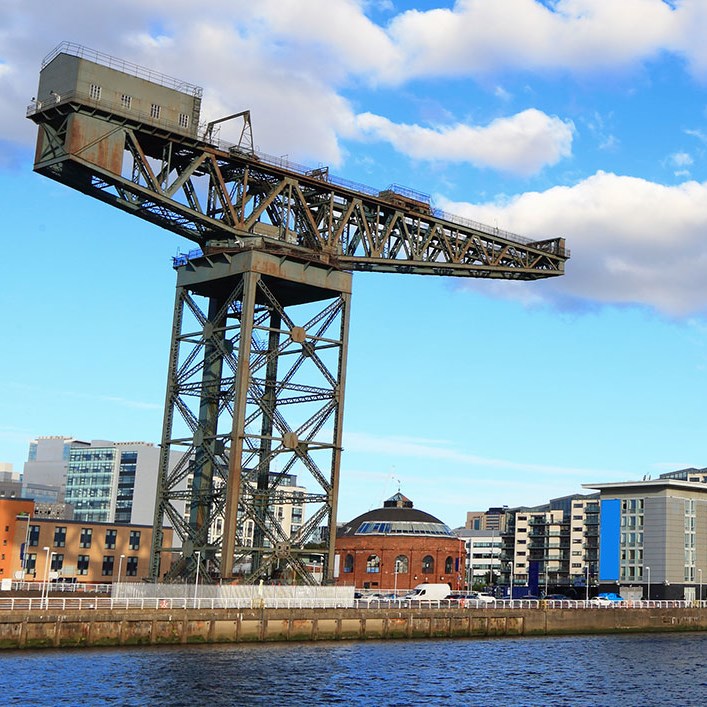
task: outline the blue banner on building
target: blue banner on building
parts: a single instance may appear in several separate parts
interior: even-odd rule
[[[539,575],[540,561],[530,561],[529,565],[528,582],[528,592],[530,595],[537,596],[539,595]]]
[[[600,537],[599,560],[599,581],[619,581],[620,559],[620,526],[621,510],[620,499],[607,499],[600,502]]]

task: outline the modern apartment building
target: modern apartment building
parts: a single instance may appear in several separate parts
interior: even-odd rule
[[[279,526],[288,537],[294,537],[301,527],[304,521],[305,506],[304,501],[306,489],[297,485],[297,475],[286,474],[282,475],[271,473],[271,484],[277,479],[277,483],[273,488],[271,495],[273,502],[270,509],[278,522]],[[247,519],[244,523],[244,536],[246,545],[252,546],[254,537],[255,525],[253,520]],[[270,543],[266,538],[264,542],[265,547],[270,547]],[[268,527],[272,526],[271,521],[265,521]]]
[[[486,530],[494,530],[498,533],[506,530],[506,515],[508,511],[507,506],[489,508],[487,511],[468,511],[466,519],[465,528],[469,530],[481,531]]]
[[[455,534],[465,543],[466,565],[465,583],[469,589],[475,585],[494,586],[498,583],[501,575],[501,557],[503,549],[503,539],[499,531],[495,529],[487,530],[470,530],[465,528],[456,530]]]
[[[503,534],[503,550],[501,565],[502,585],[518,587],[527,587],[530,594],[537,595],[542,592],[567,591],[571,588],[576,594],[596,584],[598,569],[599,509],[598,494],[589,496],[575,495],[554,499],[545,505],[529,508],[511,509],[508,514],[507,530]]]
[[[57,580],[90,583],[104,583],[118,581],[141,581],[147,576],[153,531],[152,526],[97,523],[38,518],[33,514],[34,502],[30,499],[0,499],[0,541],[2,545],[0,556],[0,578],[33,581]],[[170,547],[172,540],[172,528],[165,528],[165,547]],[[163,553],[163,571],[167,570],[172,560],[170,553]]]
[[[43,436],[31,441],[29,447],[28,458],[24,465],[23,476],[23,496],[39,502],[52,503],[63,503],[65,494],[67,470],[71,449],[75,446],[88,446],[88,442],[83,442],[72,437],[56,436]]]
[[[677,599],[691,600],[699,596],[704,597],[703,572],[707,572],[707,488],[702,471],[690,469],[666,474],[655,480],[645,479],[641,481],[583,485],[600,492],[601,518],[599,578],[601,588],[606,591],[619,591],[628,598]],[[686,479],[691,477],[699,480],[680,480],[681,475]]]
[[[156,445],[144,442],[116,442],[103,440],[81,441],[68,437],[40,437],[30,443],[29,457],[24,470],[23,495],[43,504],[65,504],[72,509],[66,515],[82,522],[101,522],[149,525],[153,523],[160,451]],[[174,452],[171,467],[177,462],[181,455]]]

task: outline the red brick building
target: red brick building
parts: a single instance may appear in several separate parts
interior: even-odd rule
[[[336,546],[338,573],[336,580],[337,585],[353,585],[359,588],[382,590],[406,590],[424,582],[447,582],[454,589],[462,588],[465,562],[465,545],[442,521],[427,513],[413,508],[413,502],[398,492],[380,508],[365,513],[344,524],[337,533]]]

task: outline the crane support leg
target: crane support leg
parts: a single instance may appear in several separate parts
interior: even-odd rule
[[[195,552],[209,576],[242,581],[274,580],[310,583],[333,581],[335,540],[351,286],[351,274],[328,266],[251,250],[234,253],[220,253],[191,260],[178,269],[177,300],[187,306],[176,306],[156,510],[156,529],[169,520],[182,547],[182,559],[172,565],[172,576],[188,576],[195,571]],[[184,451],[181,471],[168,473],[169,451]],[[178,552],[175,548],[153,548],[154,557],[165,551]],[[185,491],[185,472],[192,479],[190,492]]]

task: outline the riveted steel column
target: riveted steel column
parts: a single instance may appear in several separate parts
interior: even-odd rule
[[[240,337],[238,359],[239,363],[236,375],[229,461],[225,511],[221,548],[221,578],[229,578],[233,576],[233,561],[236,541],[242,474],[242,462],[245,428],[245,419],[247,398],[250,381],[250,351],[256,300],[256,288],[260,275],[251,270],[244,273],[243,301],[241,315]]]

